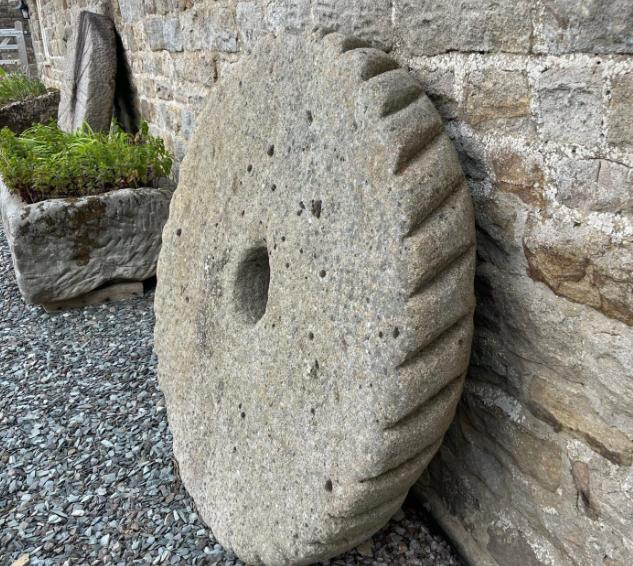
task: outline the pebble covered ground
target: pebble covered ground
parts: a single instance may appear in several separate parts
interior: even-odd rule
[[[24,305],[17,289],[6,240],[0,228],[0,566],[9,565],[22,557],[22,564],[212,564],[244,564],[216,543],[210,530],[202,523],[175,470],[163,399],[156,382],[156,360],[152,351],[153,319],[153,293],[130,301],[49,315],[41,307]],[[454,551],[438,532],[431,529],[425,513],[407,504],[392,521],[369,541],[328,563],[333,565],[365,564],[457,566],[462,564]]]

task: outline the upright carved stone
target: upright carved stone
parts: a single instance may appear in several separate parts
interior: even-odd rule
[[[160,375],[182,479],[217,538],[251,564],[306,564],[337,554],[359,543],[387,522],[440,445],[460,395],[469,357],[473,314],[474,220],[470,196],[455,152],[438,115],[418,83],[383,52],[335,34],[320,39],[289,35],[262,40],[251,56],[240,61],[213,91],[187,154],[164,234],[158,274],[156,343]]]
[[[59,128],[69,132],[76,130],[86,121],[92,129],[105,131],[109,129],[112,117],[117,67],[116,33],[112,20],[106,16],[82,10],[79,15],[70,47],[67,54],[65,74],[62,87],[58,118]]]

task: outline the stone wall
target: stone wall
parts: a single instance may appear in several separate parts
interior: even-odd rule
[[[123,0],[97,3],[84,0],[39,0],[41,29],[34,30],[41,73],[50,86],[59,84],[71,17],[81,6],[112,14],[129,53],[143,114],[181,160],[206,95],[228,67],[263,34],[280,30],[346,30],[388,48],[418,76],[444,116],[446,127],[458,147],[476,205],[478,226],[477,327],[470,375],[458,416],[439,455],[417,489],[474,564],[627,565],[633,563],[633,136],[633,4],[628,0],[250,0]]]

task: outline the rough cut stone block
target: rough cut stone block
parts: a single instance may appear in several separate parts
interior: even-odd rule
[[[610,0],[606,1],[586,0],[544,0],[535,42],[535,52],[554,54],[573,52],[612,53],[633,53],[633,4],[628,0]]]
[[[537,87],[541,125],[541,134],[544,139],[567,143],[583,144],[590,147],[600,141],[602,133],[602,80],[600,74],[600,67],[594,65],[593,67],[548,68],[541,73]]]
[[[627,214],[633,214],[633,168],[613,160],[603,159],[580,159],[560,158],[556,164],[556,175],[558,182],[557,199],[567,206],[587,212],[591,211],[606,212],[621,212]]]
[[[556,430],[564,430],[572,435],[580,437],[593,449],[617,465],[630,466],[633,462],[633,442],[624,434],[601,420],[592,407],[589,400],[579,395],[573,395],[550,383],[539,378],[535,378],[530,382],[528,406],[533,413],[546,422],[550,423]]]
[[[60,95],[58,91],[52,91],[37,97],[22,101],[17,101],[7,105],[0,107],[0,128],[7,127],[17,134],[21,133],[36,123],[46,123],[57,116]]]
[[[68,132],[76,130],[86,121],[93,130],[107,131],[110,127],[113,111],[117,65],[116,35],[114,25],[109,17],[82,10],[79,15],[71,46],[67,53],[65,74],[61,92],[58,121],[60,129]]]
[[[633,146],[633,128],[631,125],[633,122],[633,71],[623,75],[619,75],[613,78],[611,86],[611,98],[608,107],[608,133],[607,138],[609,143],[620,146]]]
[[[157,17],[153,18],[149,18],[144,21],[144,28],[146,40],[149,46],[152,51],[166,50],[170,52],[179,52],[183,50],[183,37],[179,19],[175,17],[169,18],[164,18]]]
[[[544,208],[545,204],[544,188],[545,176],[541,165],[523,154],[510,148],[501,148],[493,151],[490,160],[494,174],[494,186],[497,190],[513,194],[529,205],[538,208]]]
[[[464,81],[463,101],[461,110],[464,120],[478,130],[495,130],[505,133],[529,132],[533,126],[530,114],[530,92],[526,73],[523,71],[505,70],[491,67],[466,73]]]
[[[532,32],[531,11],[531,3],[525,0],[462,0],[458,2],[451,0],[396,0],[394,10],[394,23],[396,28],[402,31],[402,36],[409,52],[415,56],[433,55],[453,51],[465,51],[529,53]]]
[[[185,51],[191,51],[200,50],[233,53],[238,51],[237,38],[237,25],[233,12],[225,8],[219,8],[212,10],[193,7],[183,13],[181,20],[183,35],[183,47]]]
[[[593,308],[612,318],[633,327],[633,246],[630,240],[616,242],[587,223],[577,224],[571,220],[563,221],[558,218],[539,219],[537,215],[531,215],[527,224],[524,248],[529,267],[528,273],[532,279],[545,283],[555,293],[570,300]]]
[[[123,21],[132,23],[141,18],[144,14],[146,9],[144,0],[119,0],[119,5],[121,14]]]
[[[313,25],[324,32],[339,31],[343,33],[349,33],[382,47],[391,47],[393,43],[392,23],[392,12],[393,8],[391,2],[377,2],[373,0],[314,0],[312,4],[311,13]]]
[[[287,30],[291,30],[295,31],[302,30],[307,26],[310,21],[310,0],[285,0],[287,1],[270,3],[266,11],[266,21],[268,26],[276,31]]]
[[[238,28],[240,42],[244,45],[245,49],[250,50],[265,30],[265,25],[264,16],[261,8],[256,2],[239,2],[236,7],[236,20]]]
[[[453,416],[468,365],[473,313],[474,221],[470,195],[454,149],[436,111],[416,80],[383,52],[335,34],[322,39],[283,35],[262,39],[251,56],[244,56],[213,90],[188,149],[164,237],[158,272],[156,345],[160,375],[182,478],[201,514],[222,544],[235,550],[249,564],[308,564],[351,548],[383,526],[399,508],[407,492],[434,455]]]
[[[53,199],[27,205],[14,195],[0,181],[0,205],[5,231],[11,250],[18,286],[27,303],[48,303],[66,300],[83,295],[109,282],[143,280],[154,275],[161,242],[161,231],[168,215],[171,190],[147,188],[117,190],[102,195],[72,199]]]
[[[50,313],[89,306],[128,300],[135,297],[139,297],[143,296],[144,288],[143,282],[127,282],[125,283],[117,283],[100,288],[96,290],[72,299],[50,303],[45,303],[42,305],[46,311]]]

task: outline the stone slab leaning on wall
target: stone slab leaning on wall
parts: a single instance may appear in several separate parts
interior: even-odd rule
[[[72,40],[72,46],[66,56],[66,68],[61,93],[58,122],[61,130],[69,132],[75,131],[85,122],[95,131],[105,131],[109,130],[113,112],[117,66],[116,32],[112,20],[106,16],[82,10],[78,16]]]

